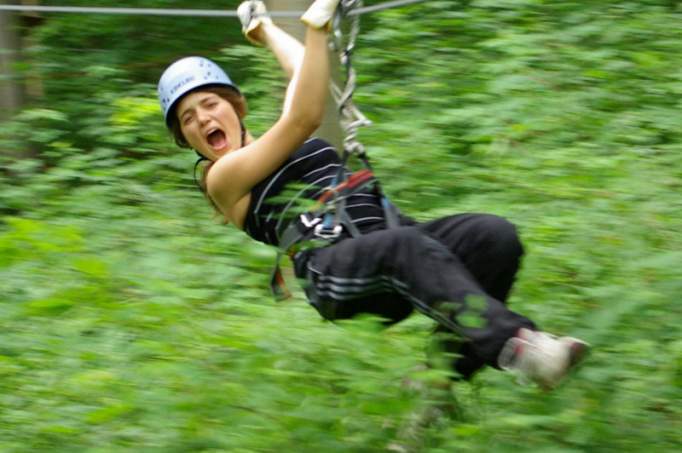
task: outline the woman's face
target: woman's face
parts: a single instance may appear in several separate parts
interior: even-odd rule
[[[231,103],[217,94],[205,91],[197,91],[187,95],[179,102],[176,112],[182,134],[190,146],[206,157],[213,161],[225,154],[241,147],[241,126],[239,118]]]

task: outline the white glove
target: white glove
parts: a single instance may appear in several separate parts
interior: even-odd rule
[[[255,32],[262,24],[272,24],[272,21],[267,14],[267,10],[265,4],[259,0],[246,0],[240,4],[237,10],[237,14],[242,25],[242,32],[249,41],[257,45],[263,45],[263,43],[254,38]]]
[[[319,29],[324,29],[329,30],[331,27],[331,20],[334,16],[335,11],[340,0],[316,0],[301,17],[302,21],[309,26]]]

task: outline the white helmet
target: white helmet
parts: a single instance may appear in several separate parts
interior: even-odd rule
[[[158,84],[158,94],[166,125],[170,127],[169,118],[176,104],[184,95],[198,87],[207,86],[224,86],[233,89],[240,94],[238,87],[234,84],[226,73],[214,62],[204,57],[193,56],[183,58],[171,64],[163,73]]]

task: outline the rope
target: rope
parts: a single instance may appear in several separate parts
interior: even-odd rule
[[[339,10],[333,22],[332,47],[339,55],[340,62],[344,73],[344,87],[338,87],[335,83],[331,83],[331,91],[339,111],[341,125],[344,131],[344,153],[355,154],[363,157],[365,151],[363,145],[357,138],[357,131],[359,127],[367,126],[372,124],[355,105],[352,98],[356,85],[356,73],[352,65],[352,55],[355,47],[355,43],[359,30],[359,15],[351,13],[357,12],[362,5],[362,0],[341,0]],[[345,34],[342,27],[345,17],[349,17],[349,31]]]
[[[103,14],[130,15],[165,16],[202,17],[237,17],[236,11],[224,10],[196,9],[179,9],[145,8],[103,7],[48,6],[32,5],[0,5],[0,11],[29,12],[58,13]],[[351,16],[364,14],[426,1],[427,0],[392,0],[376,5],[359,8],[349,12]],[[272,17],[299,17],[304,11],[276,11],[268,13]]]
[[[353,154],[360,159],[368,172],[372,173],[372,168],[365,150],[364,146],[357,137],[359,127],[371,125],[371,123],[355,105],[352,98],[356,85],[356,73],[352,65],[352,56],[355,46],[355,42],[360,30],[359,23],[360,15],[356,13],[362,8],[362,0],[341,0],[333,22],[333,30],[331,42],[333,50],[339,54],[340,62],[345,74],[344,84],[342,88],[332,82],[330,87],[340,113],[340,122],[344,132],[342,163],[336,176],[333,181],[334,186],[346,180],[345,170],[347,160]],[[343,222],[343,217],[348,215],[345,211],[345,199],[339,197],[339,193],[335,190],[333,201],[334,208],[333,212],[326,212],[320,228],[338,236],[337,230]],[[384,213],[387,227],[392,228],[398,226],[399,222],[396,209],[384,194],[378,179],[373,179],[375,193],[380,198]],[[361,233],[350,223],[344,224],[352,236],[356,236]],[[344,33],[344,27],[349,30]]]

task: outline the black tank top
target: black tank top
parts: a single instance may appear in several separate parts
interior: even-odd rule
[[[254,187],[251,192],[251,198],[244,229],[247,234],[258,241],[275,246],[279,245],[281,235],[292,220],[298,221],[300,214],[310,210],[319,196],[332,185],[341,165],[341,161],[335,149],[322,139],[312,138],[306,142],[284,162],[282,166]],[[346,203],[346,210],[354,225],[363,233],[385,228],[384,214],[379,196],[369,187],[349,197]],[[344,169],[345,175],[349,174],[348,170]]]

